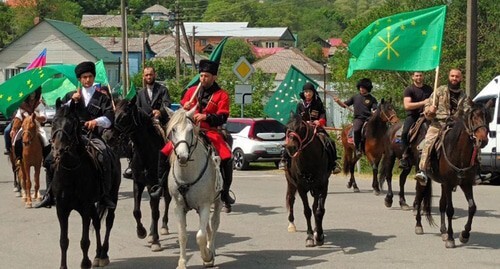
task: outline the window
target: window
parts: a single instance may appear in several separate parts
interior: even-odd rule
[[[200,39],[200,45],[202,46],[206,46],[207,44],[207,40],[205,39]]]
[[[6,69],[5,72],[5,80],[7,80],[16,75],[20,73],[22,71],[19,69]]]
[[[265,44],[266,48],[274,48],[275,46],[274,42],[266,42]]]

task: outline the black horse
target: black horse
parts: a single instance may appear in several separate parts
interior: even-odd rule
[[[305,217],[307,222],[307,232],[306,247],[321,246],[324,242],[324,238],[322,222],[325,211],[325,204],[328,192],[329,177],[334,167],[329,167],[328,153],[317,133],[318,131],[315,127],[302,120],[300,116],[292,113],[289,123],[287,125],[287,140],[285,146],[285,151],[290,157],[288,168],[286,170],[287,187],[286,204],[289,211],[288,221],[289,220],[288,232],[296,232],[296,228],[294,222],[294,208],[295,196],[298,190],[298,192],[303,204]],[[311,222],[312,212],[314,212],[315,228],[313,233]],[[308,191],[313,197],[312,211],[308,199]]]
[[[146,237],[147,233],[141,221],[142,214],[140,208],[143,193],[145,188],[150,192],[152,187],[158,184],[158,158],[159,150],[165,145],[165,140],[160,132],[154,125],[151,116],[147,114],[137,107],[135,97],[131,100],[121,100],[116,107],[115,116],[115,123],[110,136],[116,138],[126,136],[133,142],[134,151],[130,166],[132,171],[134,184],[133,183],[134,207],[133,214],[137,224],[136,228],[137,236],[142,239]],[[152,219],[149,233],[151,246],[152,251],[161,251],[161,245],[159,241],[158,222],[160,216],[159,205],[160,199],[150,195],[150,203]],[[169,234],[168,225],[168,210],[171,198],[164,184],[163,189],[165,208],[162,223],[161,234]]]
[[[427,129],[427,121],[422,117],[411,129],[409,141],[410,145],[409,144],[408,168],[402,169],[399,178],[399,204],[402,210],[409,210],[412,208],[406,203],[405,192],[405,184],[413,166],[417,171],[420,158],[420,152],[418,147],[425,137]],[[396,159],[401,159],[404,151],[403,146],[399,141],[398,134],[402,127],[402,123],[398,122],[390,127],[388,131],[390,142],[389,151],[382,157],[382,167],[380,173],[381,182],[386,181],[388,186],[387,194],[384,200],[386,207],[391,207],[393,203],[392,176],[393,169]],[[420,188],[419,184],[417,184],[416,188]],[[412,207],[416,208],[415,202]]]
[[[458,115],[453,117],[441,131],[440,137],[441,141],[437,149],[430,152],[430,164],[426,171],[432,180],[428,180],[426,186],[430,186],[433,180],[441,184],[441,195],[439,206],[441,222],[440,229],[442,239],[445,243],[446,248],[455,248],[455,243],[453,233],[452,223],[454,212],[452,197],[453,190],[458,186],[463,190],[468,204],[468,217],[463,231],[460,233],[459,238],[462,243],[467,243],[470,237],[473,217],[476,211],[476,206],[473,195],[473,187],[476,175],[478,174],[479,165],[477,157],[481,148],[487,145],[489,130],[488,124],[491,122],[492,118],[489,108],[493,103],[489,101],[486,105],[479,103],[472,103],[471,110],[464,115],[459,103]],[[429,204],[429,210],[425,210],[429,223],[433,224],[432,218],[430,214],[431,192],[421,188],[417,188],[417,198],[421,199],[415,201],[418,206],[423,200],[425,204]],[[420,223],[420,210],[417,210],[415,233],[422,234],[423,230]],[[448,221],[447,226],[445,220],[446,216]]]
[[[115,209],[107,209],[104,205],[95,206],[101,197],[100,189],[102,185],[100,177],[111,177],[111,186],[109,195],[115,204],[117,203],[119,187],[121,182],[119,159],[115,157],[111,149],[106,150],[103,154],[104,161],[95,161],[94,157],[89,153],[88,148],[90,147],[89,140],[82,132],[82,125],[76,113],[76,107],[73,102],[68,106],[61,106],[61,101],[56,102],[57,111],[52,126],[52,133],[54,165],[54,178],[52,182],[52,189],[57,201],[56,206],[60,228],[61,268],[67,268],[67,250],[69,245],[68,230],[68,219],[71,211],[75,210],[82,216],[82,236],[80,244],[83,254],[81,268],[87,268],[105,266],[109,263],[108,251],[109,247],[109,239],[115,216]],[[90,245],[89,230],[91,220],[96,234],[96,255],[92,264],[88,256],[88,250]],[[106,229],[103,242],[100,235],[101,220],[105,217]]]

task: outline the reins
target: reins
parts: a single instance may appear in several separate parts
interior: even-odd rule
[[[298,141],[299,145],[297,151],[293,154],[290,153],[289,149],[285,148],[287,154],[292,158],[294,158],[298,156],[302,150],[303,150],[310,144],[311,144],[315,137],[317,132],[317,126],[314,126],[314,129],[311,136],[309,138],[310,129],[308,125],[309,124],[302,120],[303,121],[300,122],[306,126],[306,133],[304,138],[303,138],[295,131],[293,131],[287,130],[286,143],[290,142],[289,141],[289,137],[295,137]]]

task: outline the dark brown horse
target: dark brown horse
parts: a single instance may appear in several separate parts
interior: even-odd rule
[[[134,98],[131,100],[121,100],[117,105],[115,113],[115,122],[114,127],[110,136],[116,138],[125,136],[133,142],[134,146],[134,152],[130,166],[132,171],[134,184],[133,185],[134,205],[133,214],[136,221],[136,232],[138,237],[142,239],[147,236],[147,232],[141,221],[142,215],[140,207],[143,192],[145,188],[150,191],[153,186],[158,184],[158,158],[159,150],[165,145],[165,140],[154,125],[151,116],[147,114],[138,108]],[[150,205],[152,218],[150,227],[148,240],[151,245],[151,251],[161,251],[161,246],[159,239],[158,223],[160,216],[159,206],[161,198],[150,195]],[[169,234],[168,225],[168,211],[171,200],[169,193],[164,184],[163,189],[165,207],[162,222],[161,234]]]
[[[287,181],[287,189],[286,202],[289,213],[288,219],[289,221],[288,232],[295,232],[296,228],[294,222],[294,203],[297,190],[302,201],[307,224],[307,232],[306,247],[321,246],[324,242],[324,237],[322,223],[325,210],[325,202],[327,197],[329,177],[332,171],[329,167],[328,154],[323,144],[317,134],[317,129],[301,119],[300,115],[292,114],[291,118],[287,126],[287,140],[285,146],[285,151],[290,157],[290,163],[285,173]],[[313,197],[312,212],[308,199],[308,191]],[[313,233],[311,222],[311,217],[313,213],[316,226]]]
[[[469,240],[473,217],[476,211],[476,206],[473,195],[473,187],[475,178],[478,173],[479,166],[477,156],[480,150],[487,144],[489,130],[488,125],[492,118],[489,108],[493,102],[488,102],[487,106],[480,103],[473,103],[470,111],[463,115],[459,103],[458,115],[454,116],[441,131],[439,136],[441,140],[437,150],[432,150],[430,154],[430,164],[426,172],[428,176],[433,179],[427,181],[427,186],[431,185],[433,180],[441,184],[441,196],[439,204],[440,216],[441,221],[440,230],[442,239],[445,243],[446,248],[455,248],[455,243],[453,233],[452,223],[454,212],[452,197],[453,190],[459,185],[465,195],[468,205],[468,217],[463,231],[460,233],[459,238],[462,243],[467,243]],[[429,208],[425,209],[427,218],[432,225],[433,222],[430,213],[430,209],[431,192],[421,188],[417,188],[417,197],[422,197],[424,204],[428,204]],[[423,230],[420,221],[420,210],[417,210],[417,224],[414,231],[418,234],[422,234]],[[420,205],[421,200],[417,200],[415,204]],[[446,216],[448,221],[446,226]]]
[[[61,252],[60,269],[67,269],[67,251],[69,244],[68,232],[69,226],[69,215],[74,210],[78,212],[82,219],[82,234],[80,245],[83,255],[80,268],[102,267],[109,264],[109,258],[108,254],[110,233],[113,226],[115,214],[115,209],[109,209],[102,205],[95,205],[101,199],[101,182],[103,176],[111,179],[109,195],[113,202],[117,204],[119,187],[121,182],[120,167],[119,159],[115,156],[109,147],[102,151],[102,160],[97,162],[87,150],[92,147],[88,139],[83,133],[82,125],[76,113],[76,106],[73,102],[68,106],[62,106],[59,98],[56,103],[57,111],[52,124],[52,155],[54,159],[54,177],[52,183],[52,190],[57,202],[56,206],[60,229],[60,236],[59,241]],[[96,255],[92,263],[89,258],[88,253],[90,245],[89,235],[91,221],[95,230],[96,242]],[[104,217],[106,230],[102,241],[100,234],[101,221]]]
[[[376,195],[380,194],[380,189],[378,181],[378,167],[384,153],[388,151],[389,146],[388,125],[390,123],[395,123],[399,121],[393,106],[390,100],[387,102],[383,99],[382,99],[376,111],[371,116],[363,127],[363,149],[368,161],[372,168],[373,175],[372,186],[373,190]],[[344,149],[343,158],[343,171],[346,175],[350,172],[350,178],[347,184],[348,189],[349,188],[353,187],[354,192],[360,192],[355,180],[354,173],[355,165],[359,159],[355,154],[355,148],[353,143],[348,141],[348,136],[352,129],[352,125],[347,125],[342,131],[341,138]]]
[[[392,176],[393,169],[396,159],[401,159],[403,154],[403,146],[400,141],[398,134],[401,129],[403,124],[401,122],[391,125],[388,132],[391,143],[389,150],[383,157],[382,161],[382,165],[379,178],[382,182],[386,181],[388,188],[385,200],[384,199],[386,207],[391,207],[393,203]],[[410,145],[408,160],[408,168],[402,169],[399,178],[399,204],[402,210],[409,210],[412,208],[406,203],[405,192],[405,185],[407,178],[413,166],[417,171],[420,158],[420,153],[417,147],[424,140],[427,129],[427,124],[424,118],[421,118],[422,124],[417,125],[420,130],[414,134],[414,138],[409,141]],[[419,186],[417,183],[417,189]]]

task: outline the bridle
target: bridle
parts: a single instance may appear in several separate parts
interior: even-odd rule
[[[64,128],[59,128],[53,131],[52,134],[51,140],[55,142],[56,134],[60,133],[67,138],[68,144],[56,150],[55,143],[53,147],[54,156],[54,160],[56,167],[60,167],[66,170],[71,170],[79,168],[81,166],[81,162],[77,161],[74,166],[65,166],[62,161],[63,157],[67,155],[75,159],[79,160],[80,159],[78,155],[72,152],[80,142],[81,140],[76,129],[79,126],[72,126],[74,130],[71,134],[67,132]]]
[[[385,119],[386,120],[382,119],[386,122],[394,123],[393,122],[393,118],[397,117],[396,113],[391,113],[389,117],[388,114],[387,116],[386,109],[380,109],[381,117],[382,115]],[[393,110],[387,109],[387,111],[391,111]]]
[[[285,147],[285,150],[288,155],[293,158],[297,157],[300,153],[303,150],[310,144],[311,144],[314,139],[317,132],[317,126],[314,126],[314,128],[311,132],[311,128],[309,128],[308,123],[302,120],[301,119],[300,126],[304,125],[306,130],[306,135],[302,138],[296,131],[288,130],[287,131],[285,144],[288,144],[290,140],[296,139],[299,145],[297,150],[295,153],[291,154],[288,148]]]

